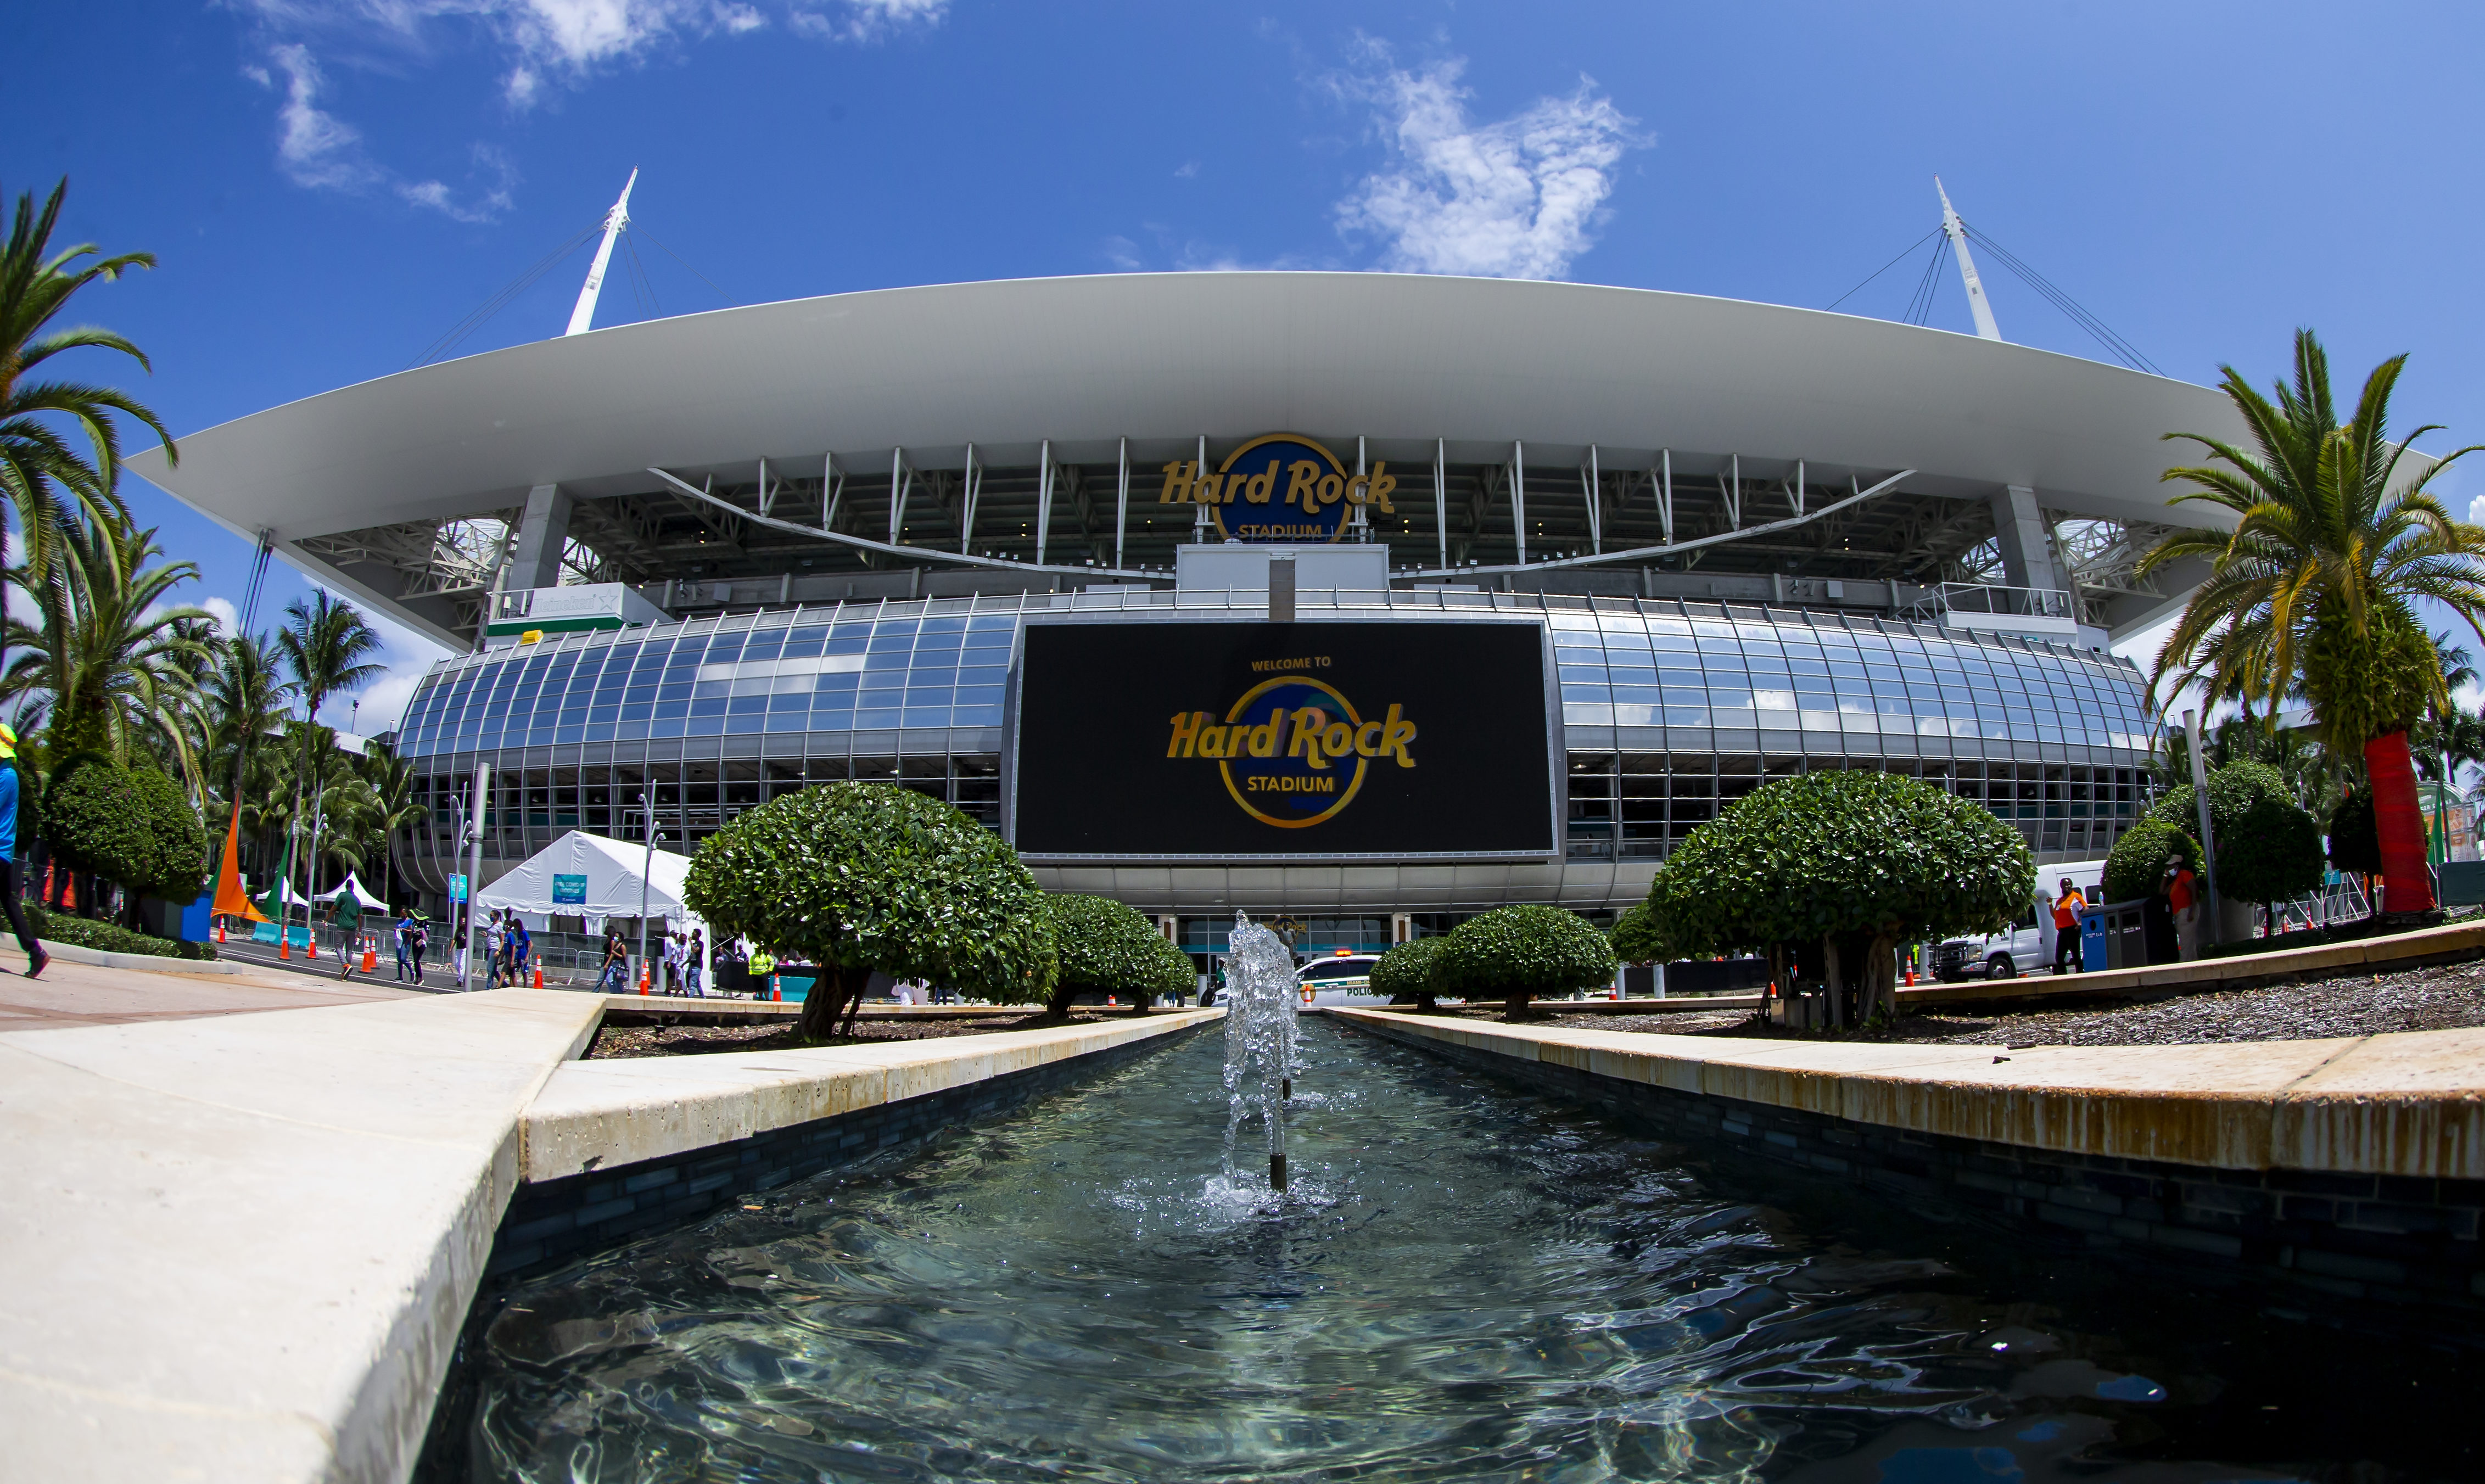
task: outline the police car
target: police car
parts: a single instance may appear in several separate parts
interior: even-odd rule
[[[1359,1007],[1383,1007],[1389,1003],[1387,997],[1372,994],[1368,978],[1379,955],[1341,951],[1306,959],[1297,970],[1303,1007],[1349,1005]]]

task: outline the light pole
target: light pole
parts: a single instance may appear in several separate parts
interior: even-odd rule
[[[469,815],[464,799],[454,799],[456,824],[455,848],[461,855],[477,841],[479,835]],[[467,969],[470,944],[462,934],[453,954],[457,985],[461,992],[467,989]],[[470,875],[466,880],[465,900],[453,900],[450,903],[451,930],[458,931],[459,912],[466,911],[471,919],[472,880]]]
[[[646,955],[648,895],[654,848],[659,837],[646,794],[642,791],[639,797],[644,820],[645,846],[642,877],[642,900],[638,922],[638,957],[642,976],[646,976],[652,986],[652,976]]]

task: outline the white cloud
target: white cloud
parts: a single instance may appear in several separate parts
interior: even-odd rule
[[[1457,58],[1412,71],[1390,66],[1386,48],[1368,42],[1368,54],[1383,69],[1336,81],[1340,94],[1371,103],[1390,155],[1389,168],[1369,176],[1335,208],[1341,232],[1383,238],[1382,267],[1396,271],[1543,279],[1567,277],[1571,261],[1592,245],[1624,151],[1644,142],[1634,134],[1635,121],[1625,116],[1585,78],[1569,96],[1546,97],[1507,121],[1478,125],[1467,118],[1468,91],[1459,85],[1465,62]]]
[[[462,197],[439,179],[397,183],[394,190],[406,202],[439,211],[456,221],[472,223],[493,220],[514,205],[513,190],[518,175],[505,154],[492,146],[478,144],[473,151],[478,174],[489,172],[494,183],[472,190]]]
[[[305,46],[293,44],[274,47],[270,58],[286,76],[285,100],[279,110],[278,158],[281,166],[294,182],[309,187],[354,188],[369,184],[375,173],[362,152],[359,131],[316,106],[323,80],[318,65]]]
[[[288,177],[305,187],[353,190],[385,189],[401,200],[465,221],[487,220],[507,208],[513,176],[458,190],[437,179],[407,180],[372,160],[356,126],[322,105],[325,63],[406,70],[429,63],[462,33],[495,53],[505,103],[517,113],[536,106],[553,87],[581,85],[605,69],[630,63],[663,47],[715,36],[740,36],[766,29],[778,12],[797,34],[823,41],[868,42],[909,28],[937,26],[945,17],[948,0],[225,0],[251,18],[274,69],[247,63],[241,71],[262,86],[281,90],[279,161]]]
[[[211,595],[200,599],[197,605],[206,610],[212,617],[219,636],[230,638],[238,633],[240,626],[239,612],[232,601],[221,596]]]
[[[1189,160],[1179,167],[1172,173],[1176,179],[1195,179],[1200,172],[1200,163],[1196,160]]]

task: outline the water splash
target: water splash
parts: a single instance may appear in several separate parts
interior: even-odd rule
[[[1262,1120],[1268,1147],[1270,1188],[1282,1193],[1287,1187],[1285,1110],[1297,1058],[1298,981],[1291,951],[1277,935],[1238,910],[1228,948],[1223,1081],[1228,1096],[1229,1118],[1224,1142],[1224,1175],[1229,1184],[1236,1179],[1234,1156],[1239,1137],[1246,1118],[1255,1111]]]

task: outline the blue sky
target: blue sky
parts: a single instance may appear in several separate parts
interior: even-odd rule
[[[998,277],[1234,266],[1386,268],[1553,277],[1824,307],[1937,224],[1936,172],[1971,223],[2062,286],[2170,374],[2208,382],[2224,360],[2272,379],[2297,324],[2319,328],[2348,379],[2392,352],[2414,352],[2399,412],[2482,440],[2477,115],[2456,84],[2480,59],[2485,8],[2162,4],[1634,6],[1394,4],[1004,6],[963,0],[85,0],[26,8],[1,183],[11,194],[72,179],[62,240],[156,252],[160,269],[87,294],[81,312],[136,339],[156,368],[131,384],[179,433],[408,366],[524,270],[596,219],[635,166],[638,273],[615,271],[598,323],[847,289]],[[243,544],[148,486],[133,504],[205,572],[204,595],[238,602],[249,556]],[[559,333],[587,264],[584,247],[454,347],[464,354]],[[1990,261],[1986,282],[2007,339],[2101,357],[2081,329]],[[432,648],[393,635],[394,674],[367,697],[365,730],[393,719]],[[1898,318],[1922,259],[1889,272],[1841,308]],[[1929,322],[1969,328],[1952,275],[1938,283]],[[287,570],[271,580],[268,613],[304,587]],[[2485,487],[2452,474],[2457,505]]]

